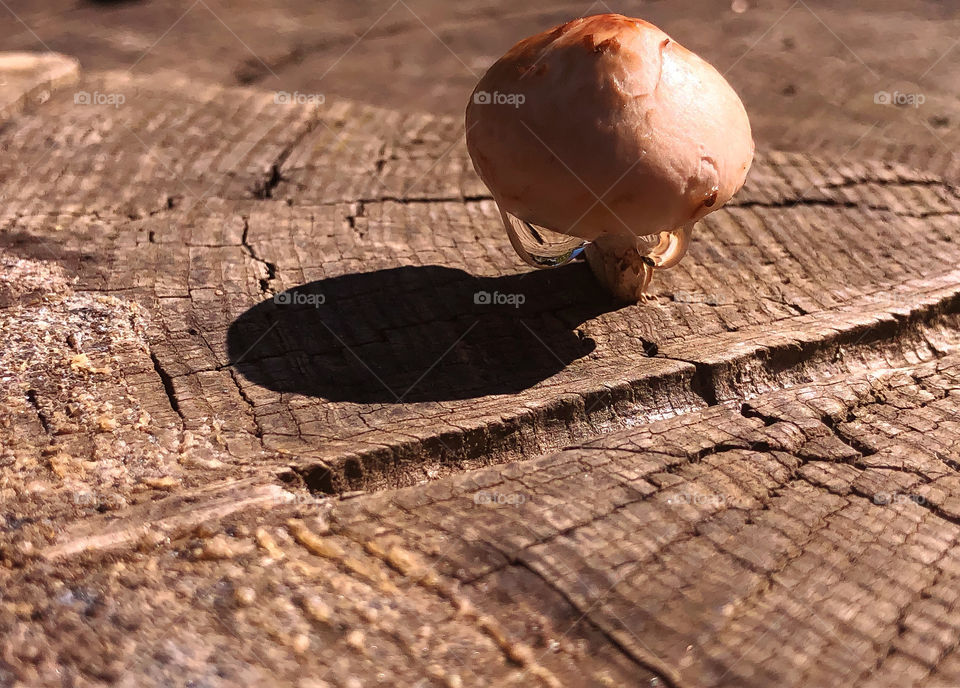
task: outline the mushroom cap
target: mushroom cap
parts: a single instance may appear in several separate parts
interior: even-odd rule
[[[466,143],[475,168],[503,210],[540,227],[589,240],[619,238],[628,243],[687,225],[720,207],[741,188],[752,160],[754,146],[747,114],[737,94],[716,69],[648,22],[615,14],[603,14],[574,20],[519,42],[488,70],[477,86],[466,110]]]

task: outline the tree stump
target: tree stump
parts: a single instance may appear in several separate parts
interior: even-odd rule
[[[850,154],[761,148],[743,193],[698,226],[687,259],[654,279],[655,306],[615,304],[595,285],[584,263],[535,272],[521,266],[504,235],[494,203],[471,169],[460,120],[333,99],[323,105],[279,100],[273,91],[107,71],[87,75],[73,88],[45,81],[48,95],[0,124],[0,306],[4,336],[0,346],[0,684],[411,686],[950,686],[960,684],[960,424],[960,198],[953,155],[896,161],[879,148]]]

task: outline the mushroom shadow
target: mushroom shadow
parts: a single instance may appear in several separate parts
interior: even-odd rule
[[[340,276],[299,286],[261,302],[238,317],[228,328],[227,345],[231,365],[248,380],[271,390],[357,403],[398,403],[465,399],[519,392],[547,378],[594,350],[595,342],[576,330],[582,322],[620,306],[598,287],[585,264],[576,263],[559,268],[498,277],[476,277],[458,269],[439,266],[408,266]]]

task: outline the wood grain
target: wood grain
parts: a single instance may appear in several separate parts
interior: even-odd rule
[[[697,38],[733,67],[795,81],[795,108],[766,93],[787,84],[739,76],[757,131],[758,156],[742,194],[698,226],[688,258],[655,278],[656,305],[618,305],[600,291],[583,263],[532,273],[512,253],[490,196],[471,170],[459,116],[398,106],[402,88],[424,87],[423,75],[388,75],[370,52],[375,46],[419,64],[436,47],[407,40],[423,23],[388,17],[344,69],[367,80],[367,96],[330,92],[322,106],[279,102],[268,72],[248,61],[242,88],[234,83],[243,48],[203,37],[216,18],[198,5],[184,20],[184,31],[129,73],[121,62],[151,13],[177,12],[148,4],[51,18],[39,10],[12,8],[54,44],[78,45],[80,23],[100,34],[122,15],[131,22],[127,41],[85,56],[98,67],[0,126],[0,605],[0,685],[99,685],[488,686],[953,686],[960,683],[958,595],[960,520],[960,312],[957,156],[914,117],[960,117],[949,95],[956,63],[946,52],[927,91],[931,108],[913,113],[873,104],[873,92],[929,65],[948,48],[954,14],[882,3],[871,11],[770,4],[705,25]],[[297,30],[271,42],[253,28],[284,12],[252,14],[236,24],[288,92],[314,93],[309,69],[373,20],[355,7],[293,59]],[[412,8],[471,64],[505,39],[494,30],[503,7]],[[230,56],[197,78],[177,52],[192,44]],[[697,17],[653,4],[673,33],[689,31]],[[450,99],[469,78],[434,78],[438,91],[421,103]],[[508,11],[519,28],[573,9]],[[874,35],[895,25],[905,43],[886,52]],[[829,108],[809,84],[818,69],[820,82],[840,94]],[[77,103],[77,91],[117,96],[109,103]],[[909,37],[924,30],[936,51]],[[511,298],[487,305],[483,293]]]

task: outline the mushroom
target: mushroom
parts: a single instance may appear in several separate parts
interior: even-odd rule
[[[523,260],[540,268],[564,264],[583,251],[595,275],[617,298],[635,302],[643,299],[655,268],[671,268],[685,255],[694,223],[720,207],[742,187],[753,156],[754,146],[746,110],[734,90],[715,68],[648,22],[615,14],[603,14],[574,20],[519,42],[485,72],[466,109],[466,143],[476,171],[493,194],[513,246]]]

